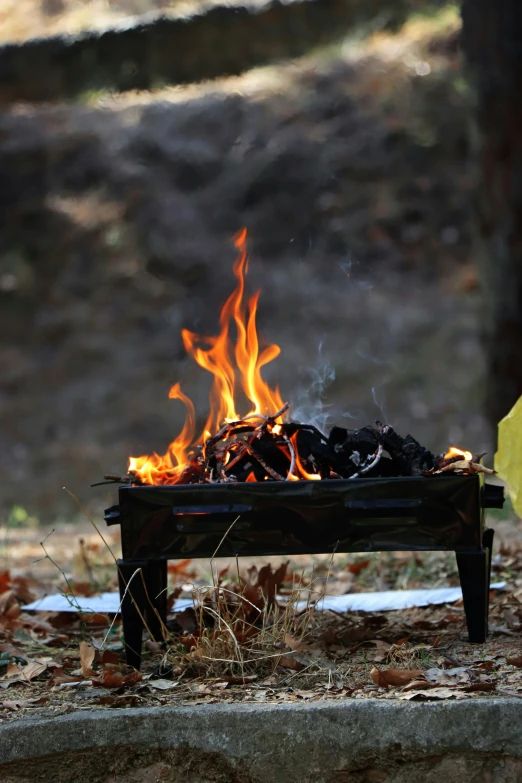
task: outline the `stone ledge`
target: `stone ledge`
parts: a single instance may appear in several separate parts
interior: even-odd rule
[[[288,705],[211,705],[80,712],[54,718],[23,719],[0,727],[0,778],[6,783],[34,780],[73,781],[117,781],[121,780],[218,781],[225,783],[361,783],[439,781],[442,775],[454,783],[481,780],[509,781],[522,778],[522,702],[514,699],[479,699],[461,702],[400,703],[376,700]],[[200,770],[193,779],[190,770]]]

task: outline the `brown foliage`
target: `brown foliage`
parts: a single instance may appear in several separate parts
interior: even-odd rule
[[[380,669],[373,667],[370,673],[371,678],[374,683],[380,687],[387,688],[391,686],[404,686],[413,681],[423,678],[423,671],[418,669],[413,670],[399,669]]]

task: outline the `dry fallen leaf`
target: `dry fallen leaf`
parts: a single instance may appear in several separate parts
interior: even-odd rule
[[[25,666],[21,669],[21,673],[24,680],[29,681],[37,677],[48,669],[48,662],[41,662],[36,660],[30,662]]]
[[[467,693],[470,692],[486,692],[496,690],[496,682],[476,682],[466,686],[463,686],[462,690]]]
[[[42,661],[36,660],[28,662],[24,667],[13,663],[8,664],[6,672],[0,680],[4,681],[3,687],[7,687],[12,683],[18,682],[27,683],[41,674],[47,669],[52,660],[48,659]]]
[[[15,619],[20,613],[20,606],[13,590],[9,589],[0,594],[0,614],[10,619]]]
[[[119,708],[137,706],[143,700],[135,694],[118,696],[114,695],[108,695],[100,697],[95,703],[110,707]]]
[[[522,655],[511,657],[506,658],[506,664],[515,666],[519,668],[522,668]]]
[[[0,573],[0,594],[7,590],[11,583],[11,578],[9,570],[5,570]]]
[[[424,674],[425,678],[431,683],[442,686],[449,685],[460,685],[469,683],[470,677],[467,667],[456,667],[448,669],[432,668],[425,671]]]
[[[163,679],[152,680],[148,681],[148,686],[154,689],[159,690],[170,690],[178,686],[178,681],[175,681]]]
[[[9,663],[7,667],[6,673],[2,679],[10,679],[15,677],[19,677],[21,671],[21,667],[14,663]]]
[[[438,473],[450,472],[457,471],[455,472],[466,471],[471,474],[478,473],[484,473],[490,475],[496,474],[497,471],[492,469],[487,468],[478,463],[467,460],[458,460],[447,465],[435,472]]]
[[[258,675],[254,674],[252,675],[246,675],[242,677],[229,675],[220,677],[221,680],[231,685],[236,684],[246,684],[250,682],[254,681],[258,679]]]
[[[388,657],[389,652],[392,648],[391,644],[382,640],[369,640],[364,644],[371,644],[375,645],[375,652],[370,652],[367,657],[367,659],[373,662],[378,663],[385,661]]]
[[[8,709],[12,711],[28,707],[34,707],[48,702],[50,698],[46,697],[39,697],[41,698],[36,698],[24,700],[7,700],[0,703],[0,708]]]
[[[106,649],[103,652],[100,657],[100,662],[105,665],[119,665],[120,661],[120,657],[114,652]]]
[[[62,668],[58,667],[53,670],[52,676],[48,683],[50,687],[64,683],[77,682],[79,677],[75,677],[64,672]]]
[[[399,694],[399,699],[406,700],[412,700],[416,699],[421,700],[429,700],[433,699],[438,700],[455,698],[453,699],[460,700],[468,698],[467,694],[456,688],[437,687],[426,690],[421,690],[405,692]]]
[[[322,698],[320,694],[313,691],[294,690],[294,696],[300,699],[307,700],[313,699],[317,699]]]
[[[126,675],[113,671],[104,670],[101,678],[92,678],[92,686],[104,687],[114,689],[129,686],[141,681],[142,676],[138,671],[133,671]]]
[[[371,678],[374,683],[380,687],[385,688],[392,686],[402,686],[406,685],[413,680],[422,678],[424,673],[422,670],[392,669],[383,669],[379,670],[375,666],[370,673]]]
[[[96,653],[96,649],[83,640],[80,644],[80,662],[82,675],[87,679],[98,676],[92,667]]]
[[[284,633],[284,643],[290,650],[295,651],[300,651],[307,648],[307,644],[301,639],[297,639],[289,633]]]
[[[426,690],[431,689],[437,687],[434,685],[424,680],[413,680],[402,688],[402,692],[406,692],[414,690]]]
[[[305,668],[305,664],[302,663],[294,657],[289,655],[282,655],[278,660],[278,665],[284,666],[284,667],[292,669],[296,671],[300,671]]]
[[[369,566],[371,561],[369,560],[364,560],[360,561],[357,561],[353,563],[348,565],[347,568],[348,572],[352,574],[357,575],[363,570]]]

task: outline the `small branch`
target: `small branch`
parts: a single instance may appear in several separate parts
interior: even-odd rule
[[[249,445],[247,448],[249,454],[256,459],[259,463],[270,476],[276,480],[281,481],[285,481],[285,478],[268,465],[256,451]]]
[[[277,413],[272,416],[267,417],[270,421],[274,421],[285,413],[289,408],[289,404],[288,402],[283,405],[283,407]]]
[[[381,458],[383,450],[382,444],[379,444],[378,448],[374,455],[372,455],[372,461],[367,465],[353,475],[348,478],[354,479],[363,475],[367,473],[376,466],[379,462]]]
[[[285,433],[283,437],[289,449],[291,457],[290,467],[287,475],[286,480],[289,481],[294,472],[296,460],[296,455],[295,450],[291,441]]]

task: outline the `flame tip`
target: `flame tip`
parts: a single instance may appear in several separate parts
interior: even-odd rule
[[[460,457],[468,461],[473,461],[473,456],[472,452],[454,446],[450,446],[447,451],[444,455],[444,459],[452,459],[456,457]]]
[[[194,440],[195,424],[195,411],[193,403],[182,391],[179,383],[174,383],[169,392],[169,399],[179,399],[185,404],[187,411],[185,424],[179,436],[171,443],[163,458],[155,454],[129,458],[129,470],[133,469],[144,483],[178,483],[190,460],[189,446],[203,445],[227,422],[241,420],[236,408],[237,375],[240,381],[243,392],[253,407],[249,417],[257,415],[261,418],[284,407],[278,385],[272,390],[261,376],[261,368],[276,358],[280,353],[280,347],[274,344],[266,346],[260,353],[256,322],[257,309],[260,290],[249,297],[245,307],[245,277],[248,272],[247,237],[247,227],[242,227],[232,239],[239,252],[232,269],[237,280],[236,286],[223,305],[219,318],[220,332],[216,337],[203,336],[184,328],[180,332],[185,349],[199,365],[213,375],[214,380],[210,396],[210,410],[202,435]],[[237,336],[234,345],[230,333],[231,324],[235,325]]]

